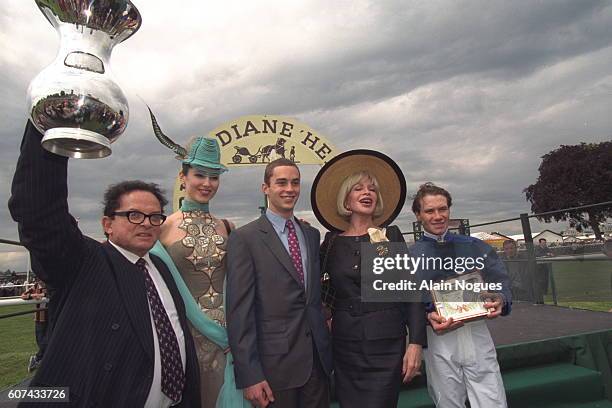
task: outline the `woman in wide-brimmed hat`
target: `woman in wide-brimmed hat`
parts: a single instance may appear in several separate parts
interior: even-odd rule
[[[201,385],[201,407],[206,408],[238,408],[250,406],[236,387],[225,325],[224,298],[224,289],[226,266],[225,256],[227,239],[234,226],[230,221],[213,216],[210,211],[210,203],[220,186],[220,175],[228,170],[220,161],[220,148],[215,139],[200,136],[193,138],[185,149],[163,134],[152,112],[150,112],[155,134],[161,143],[173,150],[182,163],[180,174],[181,186],[186,193],[179,210],[168,217],[162,228],[160,239],[152,251],[165,261],[173,275],[185,304],[198,356]]]
[[[338,155],[325,165],[315,179],[311,196],[313,209],[320,222],[329,229],[321,248],[322,272],[329,275],[330,285],[334,292],[332,330],[335,377],[335,393],[341,407],[387,408],[397,406],[401,383],[410,381],[420,370],[422,346],[426,344],[425,323],[425,311],[422,303],[361,302],[360,248],[363,242],[405,242],[397,226],[388,226],[402,208],[406,193],[405,179],[398,166],[388,157],[378,152],[366,150],[355,150]],[[406,321],[410,329],[408,346],[406,344]]]

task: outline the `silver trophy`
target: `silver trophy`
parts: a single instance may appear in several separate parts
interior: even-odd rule
[[[77,158],[101,158],[111,154],[110,144],[116,140],[126,128],[129,116],[127,98],[111,77],[109,61],[113,47],[133,35],[141,27],[142,19],[136,7],[128,0],[35,0],[39,8],[60,35],[60,49],[54,62],[42,71],[30,83],[27,103],[31,119],[38,130],[44,134],[42,144],[45,149],[60,155]]]

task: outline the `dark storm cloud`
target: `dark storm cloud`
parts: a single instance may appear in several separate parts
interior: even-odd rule
[[[244,110],[263,109],[264,111],[298,113],[306,111],[338,108],[400,95],[422,85],[462,75],[477,75],[481,78],[491,77],[501,81],[519,78],[547,65],[609,46],[612,41],[612,8],[609,3],[595,1],[569,2],[425,2],[415,6],[402,2],[391,4],[387,2],[370,6],[370,21],[355,22],[354,31],[337,42],[332,38],[321,44],[320,53],[311,51],[301,54],[299,43],[294,53],[281,64],[271,66],[254,77],[252,84],[234,95],[224,95],[238,111],[245,105]],[[195,75],[192,90],[196,95],[208,91],[195,85],[203,81],[214,86],[208,79]]]

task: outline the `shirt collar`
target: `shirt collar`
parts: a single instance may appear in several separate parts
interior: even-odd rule
[[[287,219],[277,214],[268,208],[267,210],[266,208],[266,216],[268,219],[272,224],[277,233],[284,233],[286,227],[286,223]],[[288,219],[291,219],[295,224],[294,216],[292,216]]]
[[[443,234],[439,235],[433,234],[426,231],[424,231],[424,236],[434,240],[438,242],[443,242],[446,240],[448,232],[448,228]]]
[[[133,264],[135,264],[141,257],[119,246],[112,242],[113,241],[108,240],[108,242],[120,252],[127,260]],[[149,255],[149,251],[142,257],[147,263],[147,265],[152,265],[152,262]]]

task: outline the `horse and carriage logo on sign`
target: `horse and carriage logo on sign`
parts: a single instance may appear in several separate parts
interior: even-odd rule
[[[235,150],[235,153],[232,157],[232,163],[237,164],[242,163],[245,158],[250,164],[261,163],[266,163],[276,158],[288,158],[292,161],[297,163],[296,160],[295,146],[291,146],[289,153],[289,157],[286,157],[286,138],[279,137],[275,144],[263,145],[259,146],[256,152],[251,153],[247,147],[239,146],[233,146]]]
[[[237,118],[223,124],[207,133],[208,138],[217,139],[220,149],[220,160],[225,166],[241,167],[259,165],[265,165],[279,158],[284,158],[301,165],[322,165],[336,155],[336,148],[329,140],[307,125],[292,118],[276,115],[250,115]],[[153,114],[149,109],[155,134],[162,144],[172,149],[181,159],[187,153],[185,148],[175,143],[162,132]],[[181,176],[176,176],[173,199],[173,207],[175,211],[180,207],[180,203],[185,194],[182,188]]]

